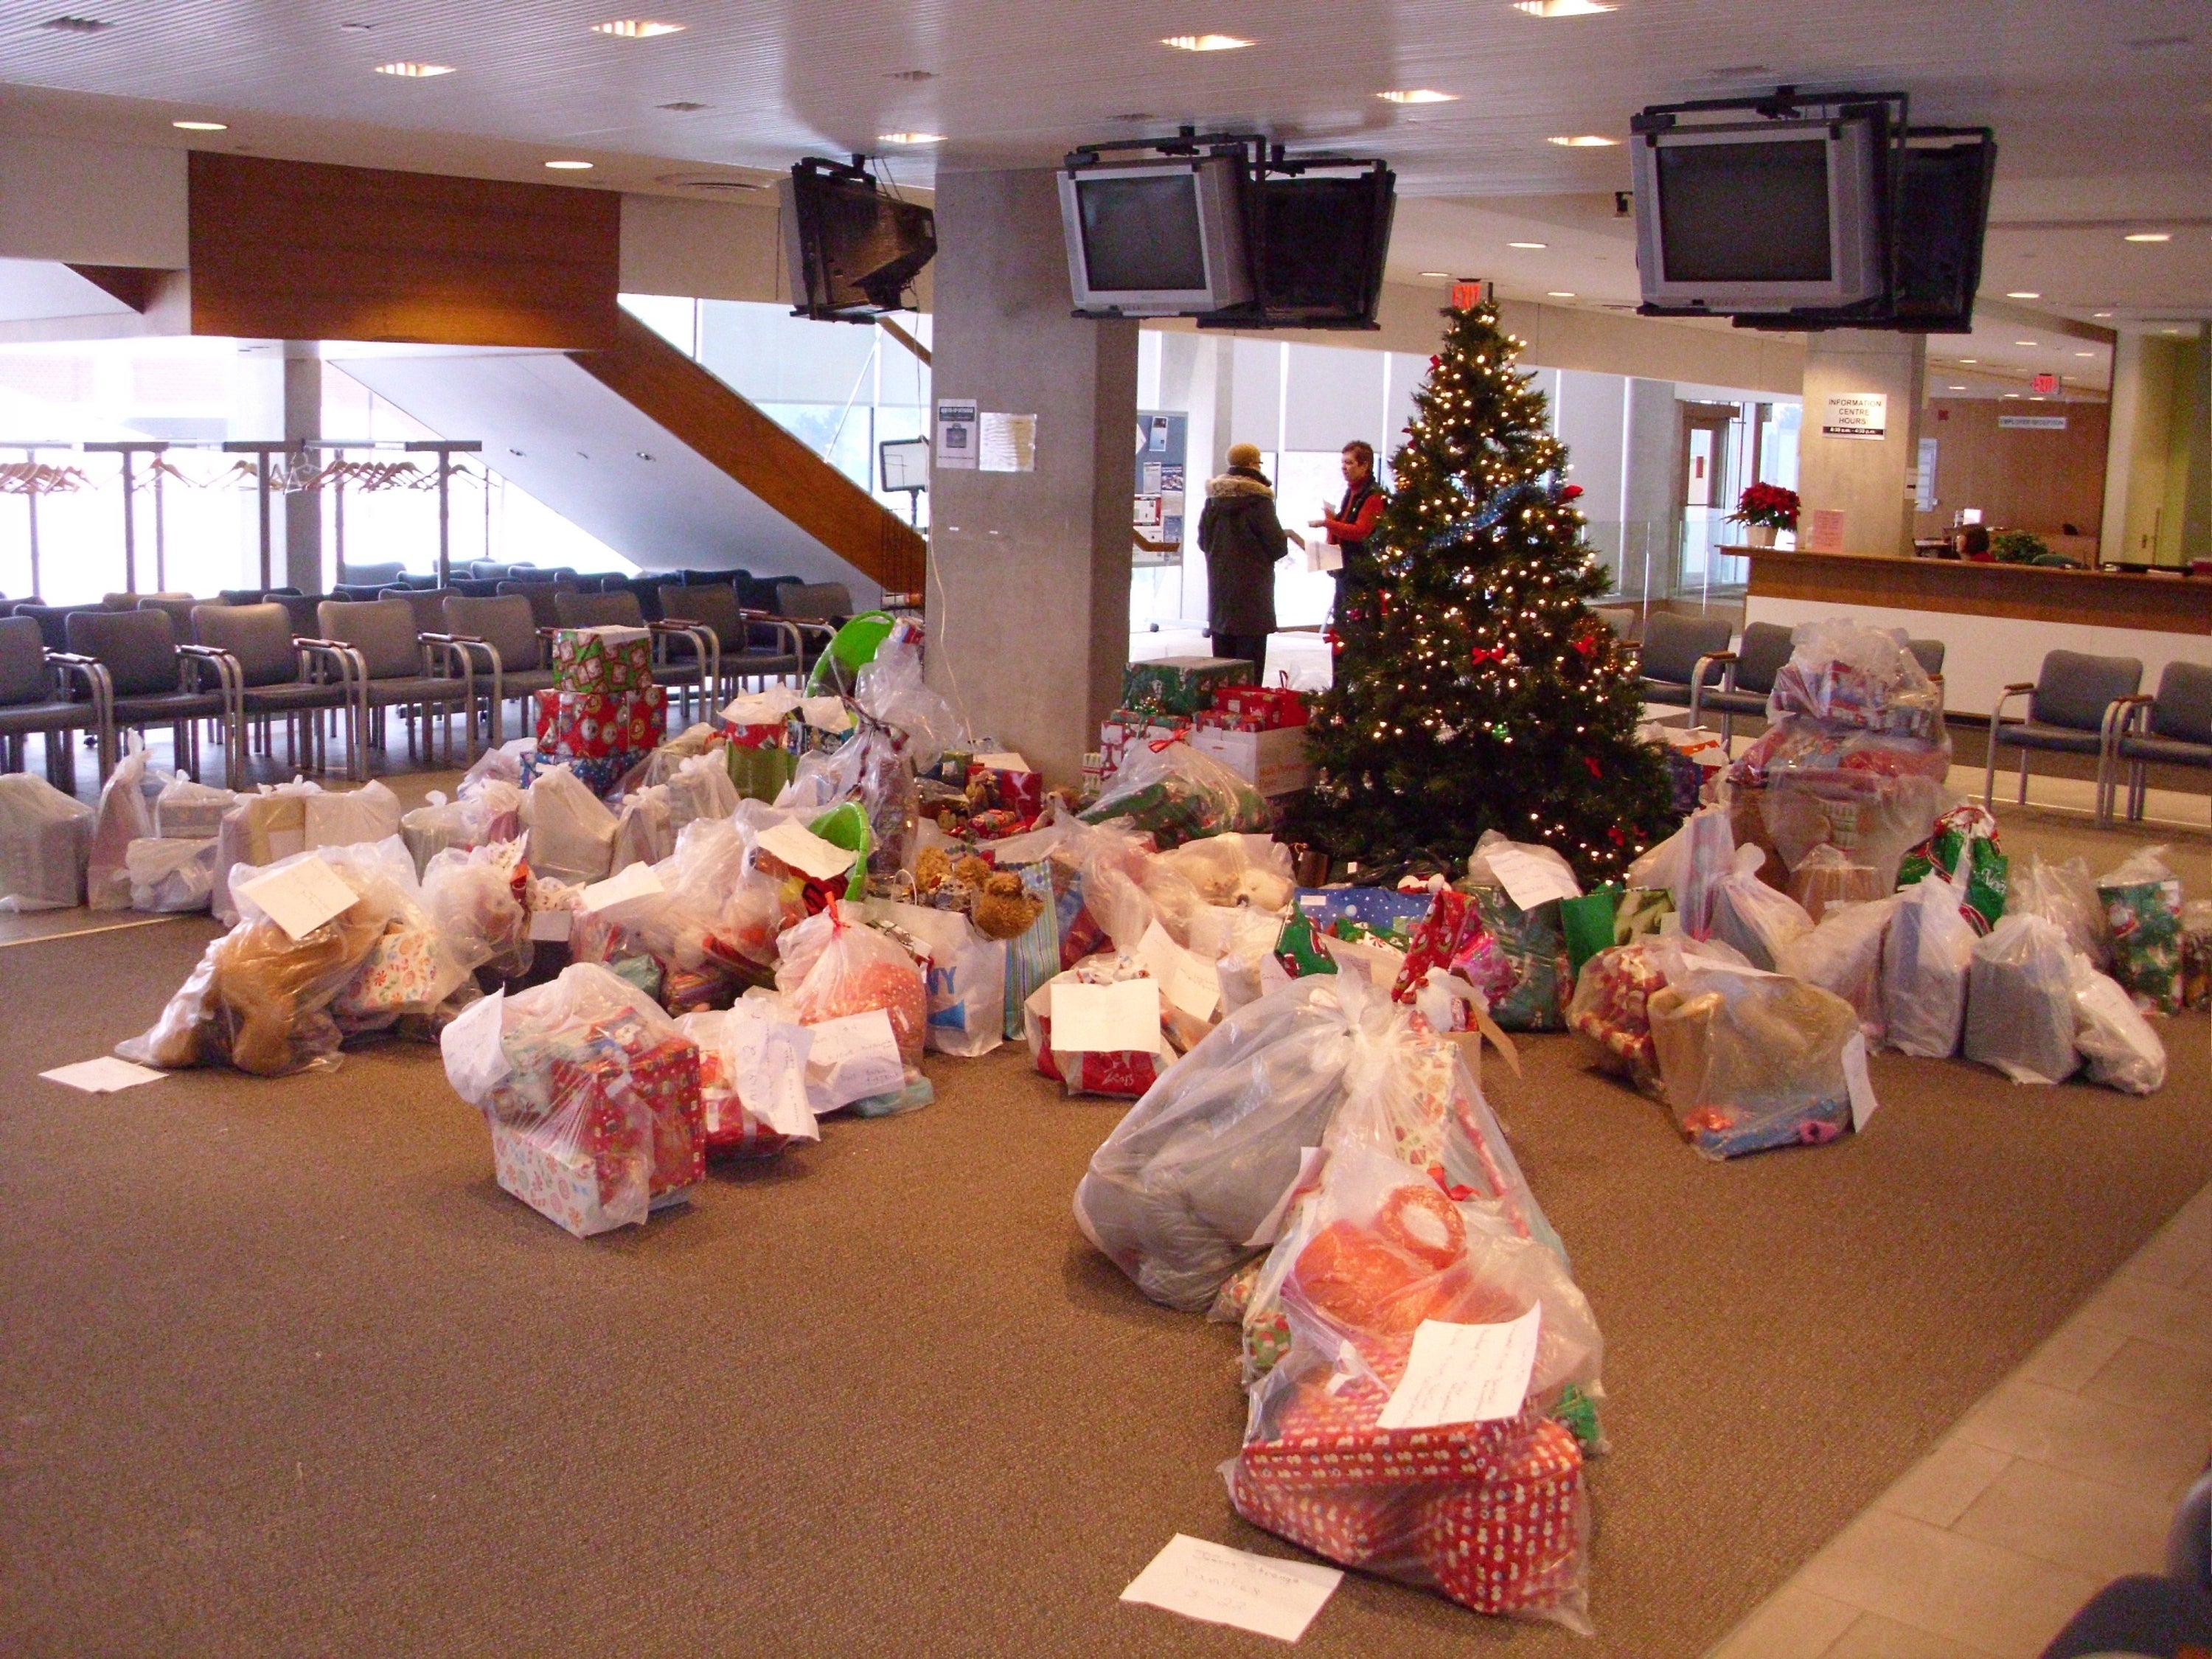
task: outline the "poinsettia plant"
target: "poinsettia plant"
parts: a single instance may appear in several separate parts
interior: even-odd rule
[[[1752,484],[1742,492],[1735,512],[1729,515],[1729,522],[1769,526],[1778,531],[1795,532],[1800,514],[1800,499],[1796,490],[1763,483]]]

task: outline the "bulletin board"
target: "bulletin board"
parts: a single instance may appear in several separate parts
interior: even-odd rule
[[[1188,416],[1184,413],[1139,410],[1136,422],[1132,563],[1139,568],[1179,565],[1182,562],[1185,529],[1186,465]]]

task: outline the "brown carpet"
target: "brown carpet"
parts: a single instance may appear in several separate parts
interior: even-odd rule
[[[578,1243],[495,1188],[482,1121],[450,1095],[432,1049],[358,1054],[337,1074],[276,1083],[203,1073],[100,1098],[35,1081],[35,1071],[95,1054],[149,1020],[211,929],[183,922],[0,952],[0,1650],[13,1654],[1158,1655],[1273,1652],[1260,1639],[1116,1604],[1117,1593],[1174,1531],[1288,1553],[1232,1516],[1214,1468],[1240,1438],[1231,1330],[1150,1306],[1076,1234],[1068,1195],[1121,1105],[1064,1100],[1013,1054],[932,1065],[939,1103],[908,1118],[829,1125],[823,1142],[771,1166],[713,1176],[695,1205],[639,1231]],[[1594,1641],[1480,1619],[1433,1597],[1352,1577],[1303,1643],[1312,1653],[1695,1656],[1881,1490],[2212,1174],[2205,1018],[2170,1024],[2173,1080],[2148,1102],[2084,1087],[2021,1090],[1975,1066],[1877,1057],[1884,1111],[1863,1139],[1718,1167],[1689,1153],[1656,1107],[1585,1073],[1567,1039],[1530,1042],[1525,1080],[1494,1076],[1492,1092],[1607,1332],[1613,1455],[1595,1467]]]

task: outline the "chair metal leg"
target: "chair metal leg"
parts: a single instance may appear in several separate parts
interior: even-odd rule
[[[2029,773],[2029,751],[2024,745],[2021,750],[2018,790],[2018,804],[2024,807],[2027,802],[2027,789]]]

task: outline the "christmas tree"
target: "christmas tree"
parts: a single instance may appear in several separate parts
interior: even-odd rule
[[[1572,501],[1582,491],[1565,480],[1565,450],[1547,430],[1546,400],[1513,366],[1521,342],[1501,331],[1491,306],[1449,311],[1446,337],[1393,465],[1397,489],[1371,541],[1365,568],[1349,571],[1338,619],[1334,687],[1316,700],[1307,738],[1316,780],[1296,828],[1337,858],[1383,865],[1428,853],[1458,862],[1487,829],[1558,849],[1587,884],[1612,878],[1675,823],[1662,757],[1635,736],[1642,704],[1633,653],[1587,605],[1609,586]]]

